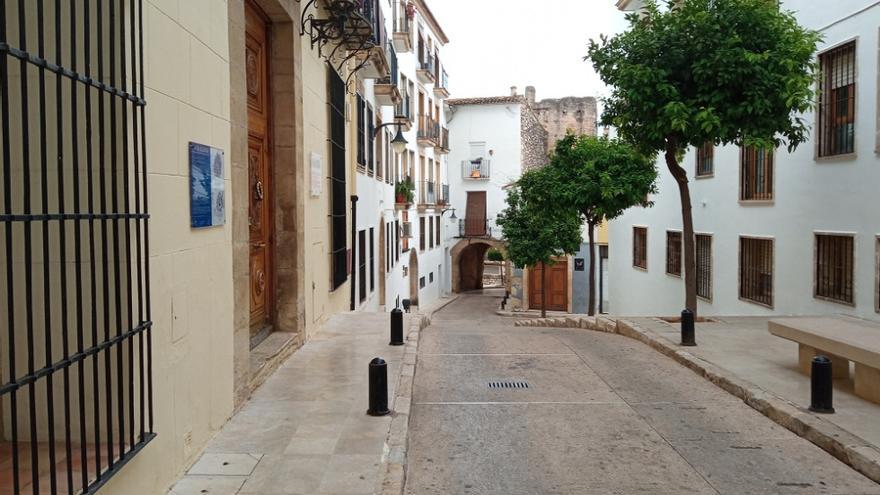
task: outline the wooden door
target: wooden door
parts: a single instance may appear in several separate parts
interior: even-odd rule
[[[486,202],[486,191],[468,191],[467,196],[465,220],[465,236],[482,236],[486,235],[486,215],[487,211]]]
[[[272,255],[273,232],[272,209],[272,162],[270,150],[271,129],[269,111],[269,48],[268,43],[269,25],[266,17],[260,9],[248,0],[245,4],[246,22],[246,80],[248,111],[248,149],[249,207],[250,277],[251,291],[250,314],[251,336],[256,336],[271,329],[273,312],[273,278]]]
[[[553,266],[547,266],[546,282],[547,308],[548,311],[568,311],[568,265],[567,260],[558,260]],[[543,267],[540,265],[529,270],[529,305],[530,309],[541,309],[542,304],[541,279],[544,275]]]

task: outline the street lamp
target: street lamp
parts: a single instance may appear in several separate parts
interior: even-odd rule
[[[392,149],[397,155],[404,153],[406,150],[408,142],[403,135],[401,128],[403,124],[393,122],[381,124],[375,128],[375,136],[377,136],[382,128],[390,126],[397,126],[397,132],[391,143]]]
[[[447,212],[448,211],[452,211],[452,215],[450,216],[450,220],[457,220],[458,218],[455,213],[455,208],[448,208],[441,211],[441,216]]]

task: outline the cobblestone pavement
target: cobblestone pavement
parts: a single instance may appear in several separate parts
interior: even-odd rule
[[[406,492],[410,494],[769,494],[880,494],[880,487],[808,442],[789,432],[725,392],[639,342],[615,335],[584,330],[514,327],[511,320],[497,316],[498,294],[488,290],[486,294],[468,294],[433,316],[432,325],[422,332],[413,396]]]

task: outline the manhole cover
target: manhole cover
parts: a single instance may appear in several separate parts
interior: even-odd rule
[[[494,389],[525,389],[529,388],[529,384],[525,381],[507,380],[503,380],[499,381],[492,381],[488,383],[489,388]]]

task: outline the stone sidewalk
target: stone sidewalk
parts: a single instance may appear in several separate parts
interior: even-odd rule
[[[204,453],[181,480],[171,490],[168,495],[203,495],[372,494],[381,485],[387,469],[389,448],[386,443],[395,413],[384,417],[371,417],[365,414],[368,404],[368,364],[373,357],[383,357],[388,363],[389,405],[392,409],[398,382],[410,388],[415,357],[415,342],[404,346],[388,346],[390,313],[347,313],[333,317],[310,342],[294,353],[253,395],[208,445]],[[421,315],[405,315],[404,332],[415,331],[413,338],[428,319]],[[401,372],[409,369],[409,380],[401,380]],[[408,410],[408,399],[400,405]]]

